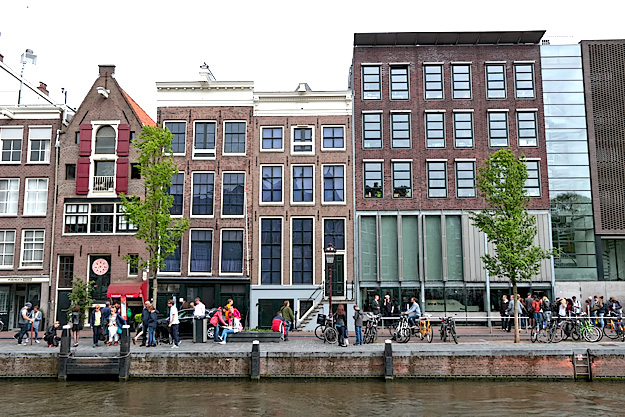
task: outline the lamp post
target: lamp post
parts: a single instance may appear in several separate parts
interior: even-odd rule
[[[18,107],[21,103],[21,98],[24,81],[24,74],[25,68],[27,63],[36,64],[37,57],[31,49],[26,49],[26,51],[21,55],[21,59],[22,67],[20,78],[21,78],[20,89],[18,95]]]
[[[332,311],[332,283],[333,269],[332,269],[334,261],[336,250],[333,246],[331,241],[326,248],[324,248],[325,257],[326,261],[326,265],[328,269],[328,285],[329,291],[328,295],[329,303],[329,317],[332,317],[333,312]]]

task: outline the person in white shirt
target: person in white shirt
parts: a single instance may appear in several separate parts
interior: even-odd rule
[[[581,303],[575,296],[572,297],[573,307],[573,313],[576,315],[580,315],[582,311],[581,304]]]
[[[199,297],[195,297],[194,312],[194,318],[198,319],[202,319],[205,317],[206,313],[205,305],[202,303]]]
[[[169,322],[168,326],[170,330],[172,337],[173,343],[172,348],[178,348],[180,343],[179,336],[179,322],[178,311],[174,303],[174,299],[170,299],[167,303],[170,310],[169,313]]]

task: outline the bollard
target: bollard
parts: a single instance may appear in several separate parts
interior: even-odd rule
[[[72,326],[68,325],[63,326],[59,355],[59,359],[58,380],[67,380],[67,363],[69,356],[70,352],[71,340],[71,327]]]
[[[384,355],[384,374],[385,380],[393,380],[394,376],[393,371],[393,361],[392,344],[392,340],[385,340]]]
[[[119,370],[119,380],[123,380],[125,381],[129,379],[130,353],[130,325],[123,325],[120,340],[120,347]]]
[[[251,374],[250,376],[252,380],[260,380],[260,356],[259,341],[255,339],[252,344],[251,361]]]

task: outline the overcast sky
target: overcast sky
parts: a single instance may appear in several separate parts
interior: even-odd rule
[[[218,81],[254,81],[257,91],[293,91],[299,82],[307,82],[313,90],[346,90],[354,32],[369,32],[547,30],[546,38],[574,44],[583,39],[625,39],[620,9],[623,3],[613,0],[597,2],[598,7],[587,7],[582,2],[554,0],[496,1],[464,1],[340,0],[292,1],[130,0],[60,0],[3,0],[0,10],[0,51],[6,64],[17,72],[21,71],[20,56],[26,49],[32,49],[37,56],[37,64],[26,66],[25,78],[37,86],[40,80],[46,83],[53,98],[62,101],[61,88],[68,90],[68,104],[77,108],[97,76],[99,64],[115,64],[117,81],[152,117],[156,119],[156,82],[199,80],[199,66],[206,61]]]

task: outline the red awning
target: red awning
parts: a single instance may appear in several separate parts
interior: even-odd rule
[[[140,298],[147,297],[147,281],[142,281],[136,282],[132,282],[114,283],[108,286],[107,295],[108,298],[120,298],[124,296],[128,298]]]

